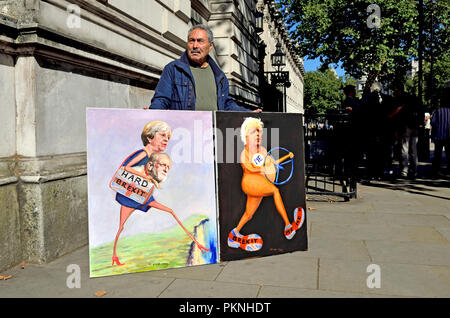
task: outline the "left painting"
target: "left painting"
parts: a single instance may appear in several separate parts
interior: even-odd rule
[[[217,224],[214,169],[212,112],[201,112],[88,108],[86,113],[87,139],[90,277],[97,277],[170,268],[216,263],[218,259]]]

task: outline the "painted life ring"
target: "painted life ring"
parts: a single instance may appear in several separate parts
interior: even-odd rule
[[[268,151],[264,159],[263,165],[265,165],[266,161],[269,156],[274,161],[276,168],[276,176],[274,182],[272,182],[265,173],[265,178],[275,185],[281,185],[286,183],[292,178],[294,169],[294,154],[285,148],[280,147],[276,147]],[[278,160],[274,158],[273,153],[278,150],[280,152]],[[289,168],[290,166],[290,171],[284,172],[285,169]],[[280,181],[280,172],[283,171]],[[281,157],[282,152],[285,154]]]

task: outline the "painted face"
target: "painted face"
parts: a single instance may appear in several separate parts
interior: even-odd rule
[[[153,138],[147,137],[150,145],[154,152],[158,153],[162,152],[166,149],[169,139],[170,139],[169,134],[167,131],[158,131]]]
[[[162,182],[167,178],[171,165],[170,159],[164,156],[162,156],[157,159],[151,171],[151,173],[152,177],[156,179],[158,182]]]
[[[259,146],[261,145],[263,132],[262,128],[258,126],[252,126],[247,129],[246,140],[247,144],[250,146]]]
[[[206,66],[207,57],[213,46],[212,41],[210,44],[206,31],[202,29],[195,29],[188,35],[187,52],[190,61],[194,64],[201,66]]]

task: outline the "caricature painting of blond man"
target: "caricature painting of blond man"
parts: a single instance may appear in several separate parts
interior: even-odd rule
[[[249,257],[262,256],[307,249],[304,180],[304,171],[301,117],[284,114],[261,114],[250,116],[237,116],[232,118],[227,114],[218,113],[216,117],[216,126],[220,129],[231,125],[238,133],[234,141],[227,139],[224,143],[234,142],[239,143],[236,156],[237,163],[218,163],[218,184],[221,256],[221,260],[231,260]],[[224,134],[226,139],[231,135]],[[264,138],[265,134],[272,136]],[[264,144],[265,139],[269,146]]]

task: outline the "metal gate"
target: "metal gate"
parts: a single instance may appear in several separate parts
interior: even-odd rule
[[[331,195],[342,197],[347,201],[351,198],[356,198],[357,192],[357,183],[354,174],[354,170],[351,147],[351,119],[350,114],[343,112],[336,112],[331,114],[305,116],[305,157],[306,183],[305,181],[306,194]]]

